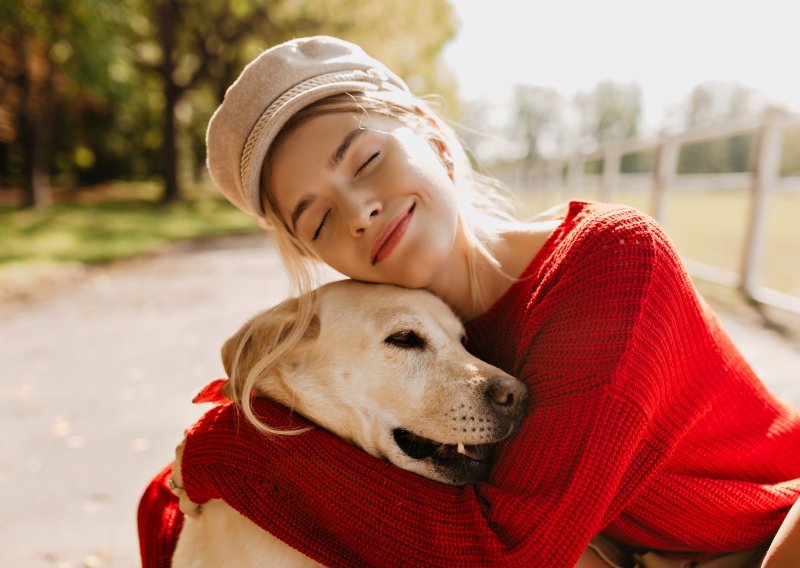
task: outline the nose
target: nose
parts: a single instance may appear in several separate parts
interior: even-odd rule
[[[368,210],[368,214],[363,213],[359,215],[352,217],[350,221],[350,228],[352,236],[361,236],[371,224],[373,220],[380,212],[379,208],[374,208],[376,209]]]
[[[371,225],[374,220],[382,211],[382,207],[380,203],[372,199],[365,199],[356,195],[350,195],[345,200],[345,209],[349,228],[352,235],[357,237],[363,235],[367,228]]]
[[[511,377],[505,376],[493,376],[488,379],[485,393],[487,401],[492,408],[510,414],[515,414],[520,410],[526,396],[527,392],[523,383]]]

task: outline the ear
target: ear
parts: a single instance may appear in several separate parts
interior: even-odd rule
[[[454,162],[450,151],[445,141],[439,138],[431,138],[430,142],[439,155],[441,161],[446,170],[449,177],[453,180],[454,174]]]
[[[233,376],[234,368],[234,361],[240,344],[248,332],[248,330],[253,324],[255,320],[250,320],[223,344],[221,351],[221,358],[226,375],[230,378]],[[245,349],[247,348],[247,342],[245,338],[245,344],[242,351],[239,355],[239,358],[242,359],[246,357]],[[222,390],[227,396],[226,388]]]
[[[223,366],[230,380],[223,390],[224,394],[233,400],[233,390],[240,390],[246,377],[257,363],[281,346],[297,324],[299,302],[296,298],[286,301],[271,309],[258,315],[249,321],[224,343],[221,352]],[[320,319],[315,313],[304,330],[301,341],[315,339],[320,334]]]
[[[449,155],[449,150],[447,146],[443,140],[439,138],[430,138],[430,141],[434,148],[438,151],[440,155],[444,156],[445,155]]]
[[[446,141],[445,129],[440,120],[434,113],[421,106],[415,106],[413,111],[425,121],[426,127],[425,131],[428,141],[439,155],[440,159],[452,181],[454,180],[455,164],[453,158],[453,154]]]

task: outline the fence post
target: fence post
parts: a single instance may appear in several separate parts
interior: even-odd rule
[[[680,145],[676,139],[670,137],[665,139],[657,146],[653,171],[654,177],[653,193],[651,207],[651,215],[660,222],[664,222],[666,211],[666,193],[676,173],[677,169]]]
[[[600,192],[600,197],[601,201],[609,202],[612,201],[613,195],[618,185],[620,176],[621,156],[619,149],[616,145],[611,144],[605,148],[603,155],[603,165]]]
[[[777,115],[772,112],[758,132],[755,159],[753,164],[749,214],[742,269],[741,290],[748,299],[754,300],[758,290],[764,250],[767,214],[771,197],[771,191],[775,181],[779,176],[782,152],[783,132]]]

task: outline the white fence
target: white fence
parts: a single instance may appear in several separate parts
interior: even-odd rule
[[[734,272],[684,258],[692,276],[740,289],[748,300],[800,314],[800,297],[760,285],[760,280],[767,227],[767,215],[772,195],[778,192],[800,191],[800,176],[781,177],[780,172],[784,133],[787,129],[800,127],[800,115],[774,114],[742,122],[711,127],[656,139],[640,139],[608,144],[591,154],[582,154],[556,160],[545,160],[519,165],[496,172],[511,187],[531,189],[579,191],[591,187],[596,189],[600,200],[613,201],[617,189],[642,189],[650,192],[649,213],[662,223],[670,192],[691,189],[709,190],[739,188],[749,190],[748,215],[745,242],[739,272]],[[756,135],[750,171],[738,173],[700,174],[678,174],[678,160],[681,148],[687,145],[726,139],[742,135]],[[625,173],[621,171],[622,156],[653,151],[653,168],[644,173]],[[587,162],[602,162],[601,174],[586,175]],[[800,242],[796,256],[786,261],[800,264]]]

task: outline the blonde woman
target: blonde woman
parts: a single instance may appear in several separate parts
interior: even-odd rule
[[[766,391],[695,291],[671,243],[653,220],[627,207],[574,201],[558,220],[533,224],[514,221],[491,184],[474,172],[453,131],[395,75],[355,45],[330,37],[293,40],[264,52],[242,72],[211,121],[208,132],[208,164],[214,182],[226,197],[269,229],[300,292],[311,287],[309,266],[322,262],[354,279],[427,289],[444,299],[466,323],[471,351],[526,382],[532,404],[521,431],[501,448],[488,482],[462,487],[440,485],[379,461],[319,429],[271,443],[262,432],[286,424],[288,411],[274,402],[249,399],[254,377],[231,377],[244,383],[241,401],[211,411],[188,433],[177,482],[194,503],[220,498],[281,539],[327,566],[571,566],[606,543],[624,554],[628,564],[682,566],[685,560],[727,562],[726,566],[758,565],[800,493],[800,416]],[[176,499],[167,489],[168,469],[153,480],[140,505],[139,525],[144,566],[167,566],[181,521]],[[776,558],[795,550],[794,525],[784,527]],[[240,407],[250,422],[238,420]]]

